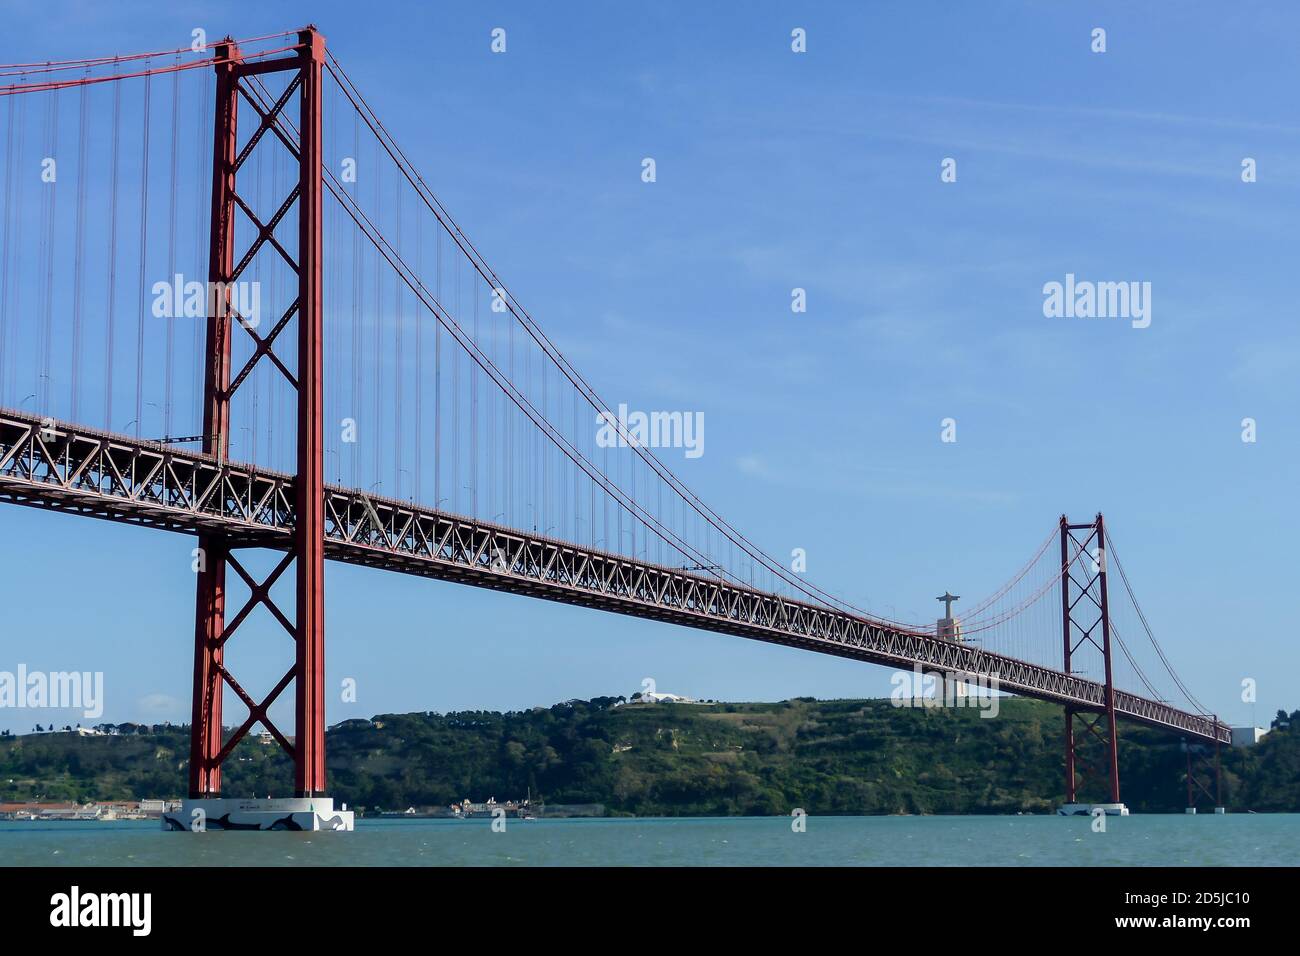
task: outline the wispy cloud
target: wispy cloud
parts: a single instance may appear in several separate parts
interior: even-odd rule
[[[850,498],[926,499],[1008,506],[1018,501],[1016,495],[1001,490],[965,486],[935,480],[934,472],[878,466],[869,466],[847,461],[842,457],[833,457],[821,462],[802,461],[798,467],[774,466],[758,454],[747,454],[737,459],[736,467],[744,475],[763,482],[804,493],[841,495]]]
[[[1051,116],[1065,116],[1138,123],[1144,125],[1156,124],[1290,134],[1300,136],[1300,126],[1277,122],[1233,118],[1198,116],[1163,112],[1105,107],[1090,107],[1065,104],[1042,104],[944,96],[915,96],[868,93],[869,98],[914,103],[924,103],[997,112],[1033,113]]]

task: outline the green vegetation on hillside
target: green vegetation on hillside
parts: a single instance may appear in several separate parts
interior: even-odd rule
[[[596,698],[522,712],[379,715],[371,721],[347,721],[328,732],[330,790],[336,798],[373,810],[450,804],[462,799],[521,798],[528,790],[548,803],[602,803],[612,812],[645,815],[785,814],[796,806],[814,814],[1050,812],[1063,800],[1062,715],[1060,707],[1025,699],[1003,699],[998,717],[984,720],[976,710],[894,708],[884,699],[700,705],[659,703],[614,706],[620,698]],[[128,725],[109,738],[68,735],[0,737],[0,801],[127,799],[184,795],[189,733],[185,727]],[[1274,722],[1277,728],[1254,748],[1222,750],[1225,801],[1232,810],[1300,812],[1300,728],[1300,712]],[[1177,811],[1185,804],[1185,756],[1177,736],[1121,723],[1120,770],[1124,801],[1135,811]],[[224,767],[226,795],[285,795],[292,792],[291,768],[277,746],[245,740]],[[1096,788],[1079,799],[1105,799]]]

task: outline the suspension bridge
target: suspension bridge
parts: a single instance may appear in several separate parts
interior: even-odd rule
[[[1083,522],[1061,517],[1028,562],[991,596],[968,605],[958,629],[889,620],[831,595],[765,552],[692,492],[559,351],[444,207],[314,27],[299,31],[132,55],[0,65],[5,133],[0,200],[0,501],[194,535],[196,581],[190,802],[220,826],[351,827],[351,815],[335,813],[326,790],[323,584],[326,559],[600,609],[887,666],[962,676],[1063,706],[1066,804],[1094,795],[1120,807],[1117,721],[1157,726],[1188,740],[1188,781],[1220,804],[1191,768],[1192,752],[1215,755],[1231,735],[1181,681],[1143,614],[1101,514]],[[259,723],[294,761],[294,800],[221,801],[221,764]],[[253,696],[226,658],[227,643],[259,608],[277,620],[292,642],[293,662],[267,695]],[[294,732],[277,727],[268,710],[293,688]],[[222,724],[227,690],[246,710],[236,727]],[[293,582],[292,604],[271,594],[280,580]]]

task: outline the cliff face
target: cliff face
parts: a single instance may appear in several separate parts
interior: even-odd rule
[[[994,718],[980,718],[980,711],[897,708],[882,699],[707,705],[663,704],[614,706],[616,698],[599,698],[525,712],[380,715],[372,721],[349,721],[332,729],[328,738],[330,786],[335,798],[373,810],[446,805],[464,799],[542,797],[547,803],[600,803],[612,812],[653,815],[786,814],[798,806],[812,814],[1052,812],[1063,799],[1060,708],[1031,700],[1005,699]],[[58,735],[0,738],[0,800],[128,799],[183,796],[188,752],[188,728],[159,726],[107,737]],[[1278,729],[1251,750],[1222,750],[1225,801],[1232,810],[1300,812],[1300,730]],[[1120,770],[1123,800],[1136,812],[1179,811],[1185,803],[1184,756],[1177,737],[1121,724]],[[291,768],[276,747],[245,740],[225,766],[226,795],[291,793]],[[1084,792],[1079,797],[1103,799],[1103,792]]]

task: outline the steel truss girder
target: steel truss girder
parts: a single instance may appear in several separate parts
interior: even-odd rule
[[[342,487],[325,486],[324,547],[328,559],[447,580],[796,647],[887,666],[925,668],[996,678],[1001,690],[1064,704],[1084,713],[1105,709],[1103,683],[843,612],[736,585],[713,577],[658,565]],[[41,420],[28,413],[0,411],[0,500],[184,532],[219,531],[237,545],[287,549],[295,526],[293,478],[284,474],[58,422],[46,429],[51,441],[40,440]],[[1229,728],[1213,719],[1116,689],[1114,710],[1126,719],[1208,740],[1230,741]]]

